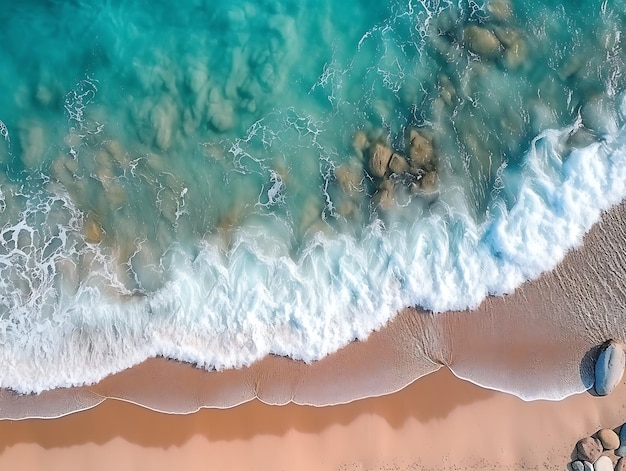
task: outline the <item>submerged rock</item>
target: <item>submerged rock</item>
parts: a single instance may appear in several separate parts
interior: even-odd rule
[[[626,424],[625,424],[621,427],[619,435],[620,445],[615,451],[616,456],[626,456]]]
[[[403,173],[409,171],[410,166],[406,158],[396,153],[394,153],[391,158],[389,165],[389,169],[394,173],[398,174]]]
[[[601,456],[593,463],[593,467],[594,471],[613,471],[613,464],[611,458],[607,456]]]
[[[465,28],[463,32],[463,39],[469,49],[473,52],[485,58],[494,58],[500,54],[501,44],[497,36],[489,29],[474,25],[472,25]]]
[[[341,188],[347,195],[352,196],[363,191],[363,187],[362,182],[363,178],[362,173],[362,169],[353,164],[344,164],[336,168],[335,175]]]
[[[598,395],[604,396],[610,393],[621,381],[624,371],[626,356],[622,345],[614,340],[610,340],[603,348],[595,364],[595,390]]]
[[[602,455],[603,449],[600,441],[595,438],[591,437],[585,437],[577,442],[576,447],[577,455],[580,461],[588,461],[593,463]]]
[[[44,158],[46,147],[46,135],[44,129],[41,125],[28,121],[24,121],[19,123],[19,142],[22,150],[21,155],[21,159],[23,163],[27,168],[31,169],[39,167],[42,163]]]
[[[526,43],[519,30],[508,27],[502,28],[495,28],[494,33],[505,49],[504,56],[504,63],[509,69],[513,69],[517,68],[525,62],[527,54],[527,50]]]
[[[492,17],[496,20],[501,21],[507,21],[511,19],[513,11],[512,6],[509,0],[492,0],[488,3],[487,8]]]
[[[421,191],[425,193],[431,194],[436,192],[438,188],[438,177],[436,172],[432,171],[427,173],[422,177],[421,182]]]
[[[388,179],[384,179],[381,183],[377,191],[374,196],[374,202],[376,206],[384,210],[390,209],[394,204],[394,196],[395,190],[393,182]]]
[[[385,189],[379,189],[374,196],[374,202],[375,206],[386,210],[390,209],[393,205],[394,201],[393,198],[393,194],[389,190]]]
[[[619,447],[620,443],[619,437],[613,430],[609,429],[602,429],[596,433],[597,437],[605,450],[613,450]]]
[[[419,167],[425,167],[433,165],[434,155],[434,150],[431,137],[424,134],[414,129],[409,130],[408,142],[408,154],[412,165]]]
[[[362,131],[358,131],[354,136],[352,142],[353,149],[354,149],[356,154],[362,157],[364,152],[370,147],[370,143],[366,134]]]
[[[87,242],[96,244],[101,242],[103,233],[103,231],[99,223],[92,217],[88,217],[84,224],[83,229],[83,234]]]
[[[376,177],[382,178],[386,174],[393,152],[391,148],[384,143],[378,142],[373,147],[371,150],[370,167],[371,174]]]
[[[442,99],[446,106],[451,107],[456,103],[457,97],[456,91],[454,85],[448,76],[444,75],[441,75],[439,80],[440,98]]]

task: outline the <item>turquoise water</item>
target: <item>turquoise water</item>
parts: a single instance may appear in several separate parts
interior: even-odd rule
[[[159,354],[213,369],[241,367],[272,353],[312,362],[381,327],[403,306],[417,306],[438,312],[477,306],[487,295],[502,295],[555,266],[609,206],[624,198],[626,177],[623,25],[626,14],[620,2],[579,1],[574,10],[561,2],[460,1],[357,2],[185,1],[75,1],[8,1],[0,10],[0,135],[0,386],[24,392],[88,383]]]

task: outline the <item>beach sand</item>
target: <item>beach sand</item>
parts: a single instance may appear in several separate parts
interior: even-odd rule
[[[156,358],[109,377],[94,386],[51,391],[38,396],[17,396],[5,391],[0,392],[0,412],[6,417],[42,416],[100,404],[86,411],[51,420],[0,421],[0,469],[93,470],[167,469],[228,470],[519,469],[565,469],[577,440],[604,427],[616,428],[626,421],[626,387],[623,383],[606,399],[583,391],[591,385],[594,348],[609,338],[626,339],[626,260],[623,256],[626,203],[604,213],[603,220],[586,235],[584,246],[569,253],[556,269],[521,287],[513,295],[488,298],[476,311],[435,314],[408,309],[365,342],[354,342],[333,355],[309,365],[273,356],[241,370],[209,373],[174,361]],[[204,409],[189,415],[165,415],[127,402],[139,401],[155,409],[190,412],[208,404],[224,407],[243,404],[229,409]],[[324,404],[383,394],[346,404],[324,407],[290,404]],[[560,401],[523,401],[538,397],[558,399],[571,395]],[[456,377],[470,378],[487,389]],[[515,392],[519,397],[490,389]],[[435,371],[406,386],[416,377]],[[103,399],[114,396],[126,401]]]
[[[187,415],[166,415],[116,400],[108,400],[93,409],[53,420],[0,421],[0,469],[39,470],[170,470],[286,470],[507,469],[544,469],[565,470],[576,441],[602,427],[616,427],[626,420],[626,385],[622,384],[612,395],[602,398],[583,393],[558,402],[542,401],[525,402],[511,395],[482,388],[454,377],[446,367],[394,394],[343,405],[319,408],[293,405],[269,406],[257,400],[226,410],[206,409]]]

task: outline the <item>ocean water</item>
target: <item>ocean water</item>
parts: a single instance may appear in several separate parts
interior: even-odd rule
[[[272,354],[312,363],[386,325],[402,307],[415,306],[437,313],[477,307],[486,297],[506,294],[557,265],[608,208],[626,197],[625,51],[621,41],[626,11],[619,1],[406,1],[366,2],[234,0],[220,3],[204,1],[27,1],[3,3],[0,16],[0,386],[23,394],[92,383],[157,355],[175,359],[209,370],[237,369]]]

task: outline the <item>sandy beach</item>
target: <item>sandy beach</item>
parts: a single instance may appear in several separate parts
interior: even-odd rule
[[[446,367],[393,395],[361,400],[350,404],[320,408],[293,405],[269,406],[256,400],[229,410],[202,410],[194,414],[177,416],[157,413],[125,402],[109,400],[90,410],[53,420],[0,421],[0,469],[41,470],[135,470],[140,469],[163,470],[175,469],[196,470],[315,470],[528,469],[546,469],[565,470],[576,441],[602,427],[616,428],[626,420],[626,385],[622,384],[610,397],[601,398],[585,393],[556,402],[544,401],[525,402],[510,395],[481,388],[453,376]]]

